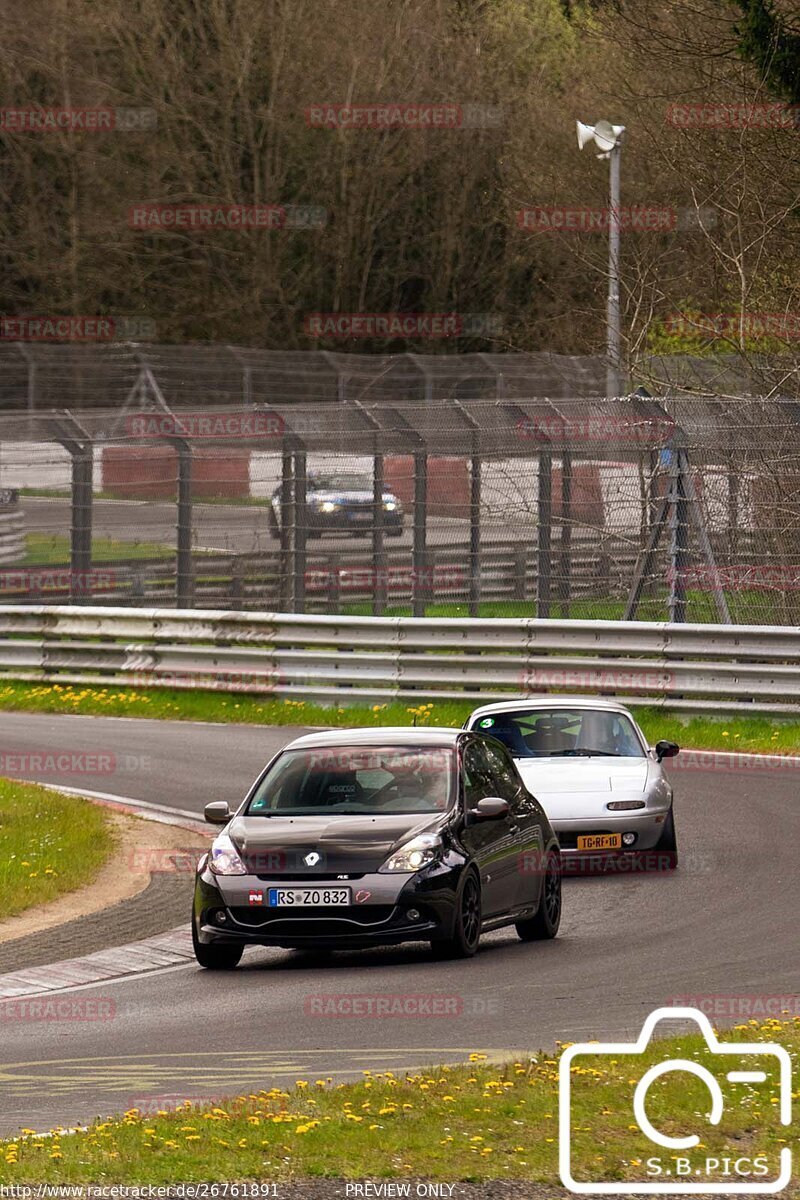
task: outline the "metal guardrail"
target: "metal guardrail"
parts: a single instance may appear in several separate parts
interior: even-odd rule
[[[24,513],[18,509],[19,491],[15,488],[0,488],[0,565],[14,564],[23,560],[26,554]]]
[[[629,702],[687,710],[800,713],[800,628],[575,620],[346,617],[224,611],[62,606],[5,606],[0,609],[0,677],[56,683],[204,688],[338,703],[438,699],[485,701],[494,695],[521,696],[551,692],[601,694]]]
[[[409,547],[392,548],[384,552],[384,564],[377,577],[370,552],[359,546],[333,552],[325,546],[308,550],[304,581],[307,612],[340,613],[342,606],[352,602],[373,602],[377,586],[382,588],[386,605],[411,603],[415,576]],[[193,606],[263,611],[281,608],[285,566],[279,548],[255,553],[196,553],[193,564]],[[85,572],[86,592],[84,604],[166,607],[175,603],[175,559],[161,557],[120,559],[98,563]],[[637,558],[637,549],[621,538],[601,537],[573,537],[570,593],[575,601],[596,595],[623,598]],[[534,600],[538,589],[537,552],[528,542],[508,540],[489,543],[482,553],[480,583],[483,602]],[[0,601],[20,604],[69,604],[73,578],[69,562],[32,565],[23,570],[0,572]],[[423,578],[427,602],[468,603],[471,590],[463,545],[427,547]]]

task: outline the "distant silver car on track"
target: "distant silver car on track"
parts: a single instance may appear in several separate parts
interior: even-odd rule
[[[542,804],[558,836],[564,860],[601,854],[622,855],[650,851],[659,854],[659,866],[670,868],[677,866],[677,848],[672,789],[661,761],[678,753],[679,747],[673,742],[661,741],[651,748],[630,712],[616,701],[586,697],[550,696],[539,698],[491,703],[474,709],[464,726],[497,738],[509,749],[528,789]]]

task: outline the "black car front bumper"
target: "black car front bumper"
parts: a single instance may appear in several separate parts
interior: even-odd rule
[[[193,918],[199,943],[259,945],[288,948],[362,946],[447,938],[453,933],[459,884],[464,863],[438,863],[413,875],[370,874],[340,882],[356,893],[367,893],[367,900],[341,907],[288,909],[248,903],[251,891],[267,894],[268,887],[336,887],[330,879],[320,884],[307,877],[296,879],[276,878],[266,881],[256,876],[216,877],[206,868],[199,873],[196,880]]]

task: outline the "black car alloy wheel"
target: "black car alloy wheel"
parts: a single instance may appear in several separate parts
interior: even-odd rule
[[[551,854],[548,859],[547,870],[544,885],[544,893],[543,902],[548,920],[551,925],[557,928],[560,920],[562,896],[561,889],[561,875],[557,857]]]
[[[519,936],[523,941],[546,940],[554,938],[559,929],[562,903],[562,881],[560,859],[556,853],[550,852],[547,857],[541,896],[538,910],[533,917],[514,923]]]
[[[476,874],[471,869],[465,878],[460,895],[453,933],[449,939],[433,941],[431,949],[438,958],[466,958],[475,954],[480,938],[482,919],[482,909],[480,885]]]

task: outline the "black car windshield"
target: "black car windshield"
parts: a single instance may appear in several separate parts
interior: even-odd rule
[[[288,750],[278,758],[260,782],[248,805],[245,815],[269,817],[279,815],[375,815],[383,813],[443,812],[451,806],[454,794],[455,756],[451,747],[387,746],[345,746]]]
[[[493,713],[477,720],[474,727],[502,741],[516,758],[545,757],[644,757],[645,752],[630,720],[625,714],[606,710],[557,708],[547,709],[539,707],[528,710],[513,710]]]

